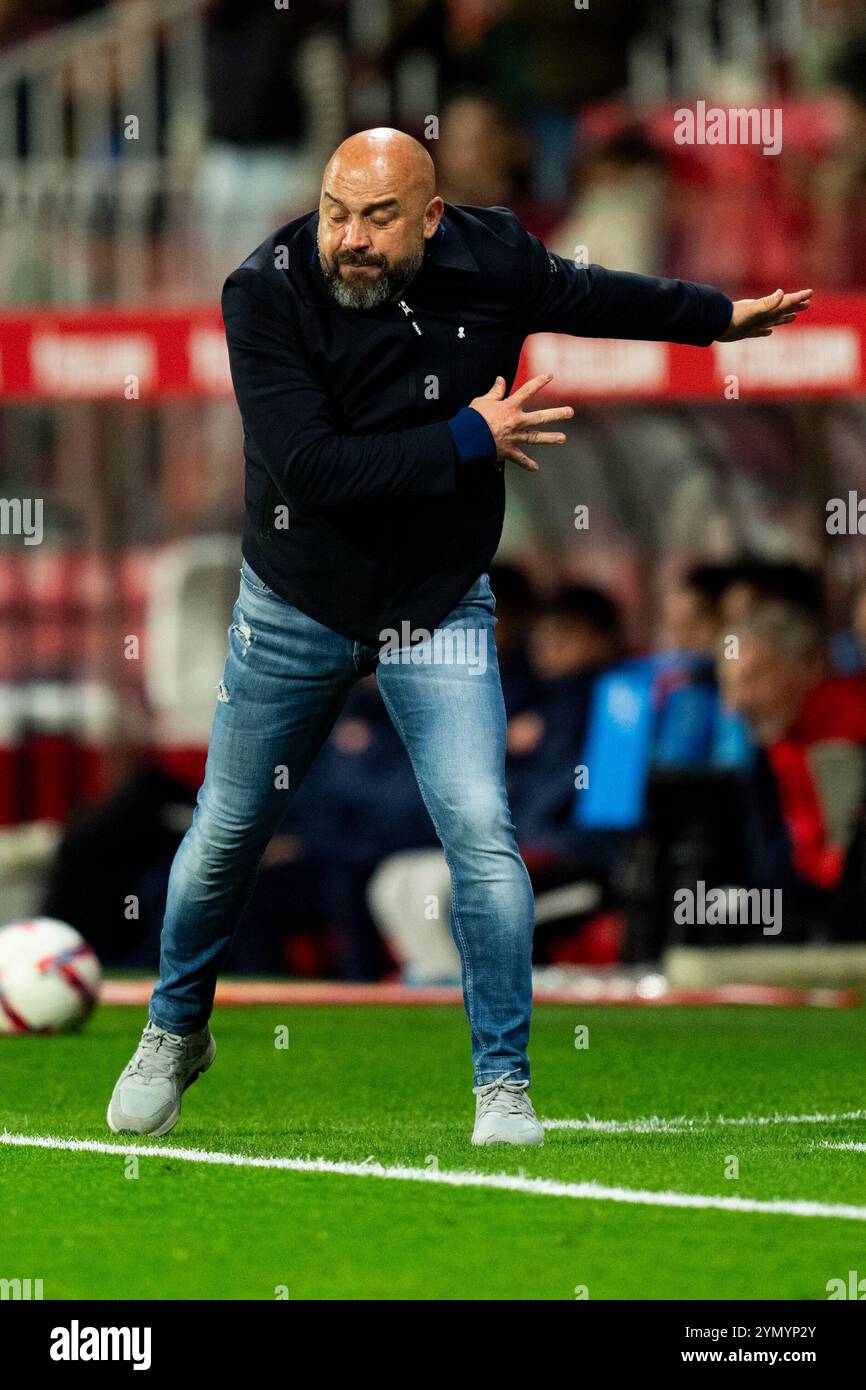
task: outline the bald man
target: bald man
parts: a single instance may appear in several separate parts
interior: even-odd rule
[[[193,821],[172,866],[161,944],[160,974],[138,1050],[114,1089],[107,1118],[113,1132],[165,1134],[178,1120],[182,1093],[215,1059],[209,1023],[217,974],[256,878],[260,858],[356,680],[375,671],[382,698],[408,753],[451,873],[451,929],[460,955],[473,1061],[476,1144],[540,1144],[544,1136],[528,1095],[533,901],[504,790],[505,717],[493,637],[495,603],[487,573],[502,533],[505,464],[536,471],[536,447],[562,443],[566,435],[550,427],[572,416],[571,407],[537,409],[534,398],[552,379],[541,375],[509,395],[524,338],[537,331],[695,343],[766,335],[808,305],[810,291],[734,303],[711,287],[582,267],[551,254],[507,209],[449,205],[436,195],[434,167],[426,149],[401,131],[380,128],[354,135],[337,149],[324,171],[319,208],[273,233],[227,279],[222,298],[232,375],[244,429],[246,516],[240,584],[216,706],[205,775]]]

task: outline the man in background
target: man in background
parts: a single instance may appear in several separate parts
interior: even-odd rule
[[[840,935],[863,934],[864,897],[861,865],[864,798],[866,790],[866,688],[857,678],[829,676],[823,633],[818,621],[804,609],[784,603],[763,603],[737,627],[737,654],[719,660],[720,682],[728,706],[745,717],[758,750],[757,759],[743,786],[743,845],[751,886],[783,889],[786,939],[798,939],[828,931]]]

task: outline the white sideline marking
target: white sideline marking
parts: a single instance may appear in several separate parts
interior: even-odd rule
[[[826,1149],[852,1151],[859,1152],[866,1152],[866,1143],[852,1142],[836,1142],[824,1141],[818,1146]]]
[[[374,1178],[460,1187],[482,1188],[556,1197],[675,1208],[714,1209],[745,1213],[761,1213],[808,1217],[836,1218],[866,1222],[866,1207],[841,1204],[826,1204],[809,1200],[767,1200],[606,1186],[595,1182],[574,1183],[544,1178],[529,1178],[518,1175],[391,1166],[370,1162],[358,1163],[276,1157],[262,1157],[159,1145],[122,1145],[90,1140],[68,1140],[50,1136],[33,1136],[0,1132],[0,1145],[66,1151],[158,1157],[204,1164]]]
[[[835,1114],[816,1113],[797,1115],[748,1116],[732,1118],[723,1116],[695,1118],[682,1117],[666,1118],[653,1116],[628,1120],[600,1120],[588,1116],[584,1119],[554,1119],[541,1121],[545,1130],[574,1130],[618,1134],[674,1134],[698,1131],[716,1126],[722,1127],[739,1126],[763,1126],[787,1124],[821,1124],[866,1120],[866,1111],[860,1110]]]

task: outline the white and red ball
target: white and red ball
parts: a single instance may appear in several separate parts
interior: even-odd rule
[[[50,918],[38,918],[0,928],[0,1034],[59,1032],[80,1026],[95,1006],[100,986],[101,972],[97,957],[78,932],[66,923]]]

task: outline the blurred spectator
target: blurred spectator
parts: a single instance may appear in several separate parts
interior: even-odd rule
[[[59,25],[79,18],[105,6],[109,0],[0,0],[0,44],[10,44],[34,37]]]
[[[439,129],[439,139],[433,150],[437,170],[439,194],[449,203],[473,206],[512,206],[515,199],[515,174],[520,154],[519,133],[512,128],[501,107],[492,99],[479,92],[465,92],[453,97],[443,109]]]
[[[157,964],[159,935],[163,909],[151,914],[140,890],[140,877],[161,869],[167,883],[168,868],[193,815],[194,795],[184,783],[152,764],[143,766],[106,800],[69,817],[48,875],[37,914],[68,922],[83,934],[106,964]]]
[[[187,783],[148,761],[106,800],[68,818],[36,912],[71,923],[86,937],[105,965],[152,970],[157,967],[169,872],[179,844],[192,819],[196,795]],[[265,851],[257,884],[237,930],[228,961],[229,971],[258,974],[305,973],[304,966],[312,952],[301,943],[322,940],[324,946],[313,952],[317,968],[306,973],[320,974],[340,969],[341,955],[329,958],[322,914],[319,869],[297,836],[276,834]]]
[[[827,659],[819,620],[793,605],[775,602],[761,604],[738,626],[739,652],[736,659],[720,660],[720,677],[728,705],[746,718],[759,751],[757,763],[743,785],[744,854],[751,885],[784,889],[787,940],[825,931],[863,936],[863,807],[866,784],[866,690],[858,679],[827,677]]]
[[[337,13],[334,3],[314,5],[308,0],[292,0],[291,8],[249,4],[247,0],[213,0],[207,15],[205,92],[208,115],[208,142],[200,160],[196,190],[201,209],[201,234],[217,259],[216,273],[227,273],[255,247],[271,229],[316,206],[321,178],[321,165],[309,147],[309,118],[301,61],[305,41],[317,24],[327,24]]]
[[[531,699],[536,681],[529,660],[528,647],[530,631],[537,608],[537,600],[525,575],[517,566],[503,562],[492,564],[489,571],[490,584],[496,600],[495,643],[506,710],[509,715],[519,712]]]
[[[645,0],[606,0],[605,5],[588,5],[580,10],[571,5],[545,7],[543,23],[536,0],[511,0],[501,21],[485,34],[484,51],[493,86],[527,125],[533,144],[531,197],[562,207],[568,194],[569,178],[579,127],[576,117],[585,103],[600,101],[622,91],[628,78],[628,45],[643,23],[649,7]]]
[[[714,657],[721,632],[721,598],[730,581],[732,573],[731,567],[720,565],[698,564],[691,567],[677,584],[669,589],[663,597],[661,621],[661,641],[663,649]]]
[[[528,846],[537,851],[560,852],[575,849],[579,834],[570,823],[574,796],[574,770],[583,742],[592,688],[599,671],[618,657],[622,644],[620,615],[616,605],[604,592],[587,585],[568,585],[542,607],[530,638],[530,661],[537,683],[530,706],[509,718],[507,742],[507,781],[510,803],[521,847]]]
[[[823,579],[820,573],[793,562],[770,562],[747,558],[732,565],[730,580],[722,592],[720,601],[722,625],[725,631],[730,631],[749,616],[758,604],[768,601],[776,601],[792,605],[819,619],[824,616],[824,600]]]
[[[578,190],[574,202],[548,239],[550,249],[566,258],[582,258],[579,263],[600,263],[611,269],[650,274],[662,273],[666,183],[665,160],[637,127],[630,127],[602,145],[589,149],[578,170]]]
[[[866,35],[859,33],[848,40],[839,53],[830,75],[841,96],[843,130],[832,151],[815,170],[816,240],[821,256],[821,283],[830,287],[866,286]]]
[[[754,607],[737,624],[738,651],[720,665],[726,702],[746,718],[757,745],[767,748],[783,738],[796,724],[805,704],[826,678],[826,656],[819,627],[815,620],[787,605],[763,602]]]
[[[854,637],[859,647],[862,659],[866,663],[866,582],[862,582],[856,593],[852,610],[852,627]]]
[[[506,778],[510,803],[520,845],[538,892],[555,883],[588,876],[603,882],[606,878],[617,842],[606,836],[582,831],[574,825],[575,772],[584,743],[592,693],[599,674],[620,658],[623,648],[621,614],[611,597],[591,585],[566,585],[541,608],[530,639],[530,660],[537,684],[531,704],[508,720]]]
[[[543,605],[533,629],[530,646],[532,667],[541,679],[577,676],[618,656],[622,642],[621,617],[617,605],[608,595],[591,585],[571,584],[563,587]]]
[[[533,203],[561,207],[567,196],[578,125],[578,112],[584,103],[606,98],[625,88],[629,39],[639,30],[648,8],[647,0],[607,0],[604,6],[588,6],[579,11],[572,5],[547,7],[542,16],[533,0],[422,0],[396,7],[392,35],[379,57],[380,68],[393,79],[393,68],[401,54],[418,50],[436,55],[443,86],[486,93],[501,106],[516,131],[524,132],[531,142],[527,195]]]
[[[866,584],[862,580],[854,589],[847,604],[847,621],[840,627],[834,627],[829,636],[828,649],[832,670],[839,675],[855,675],[866,680]]]

